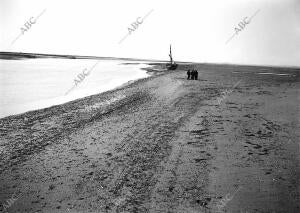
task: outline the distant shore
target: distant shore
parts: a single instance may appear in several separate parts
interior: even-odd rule
[[[109,57],[89,56],[69,55],[50,54],[32,53],[12,52],[0,52],[0,59],[13,60],[29,59],[36,58],[53,58],[72,59],[84,59],[103,60],[122,60],[127,61],[125,60],[132,61],[144,61],[161,63],[163,62],[167,62],[168,61],[153,60],[145,59],[127,58],[113,57]]]
[[[106,60],[122,60],[127,61],[125,60],[132,61],[145,61],[152,65],[157,65],[165,67],[165,63],[166,63],[170,62],[168,60],[150,59],[131,58],[113,57],[88,56],[72,55],[50,54],[34,53],[12,52],[0,52],[0,59],[13,60],[17,60],[35,58],[50,58],[79,59],[83,59]],[[258,68],[265,69],[263,68],[271,69],[269,68],[276,69],[296,70],[300,71],[300,67],[294,66],[283,66],[285,65],[280,66],[280,65],[276,66],[270,65],[248,64],[244,64],[222,63],[204,63],[185,61],[178,61],[179,64],[192,66],[196,66],[200,64],[203,66],[207,66],[212,67],[210,66],[229,67],[235,67],[254,68]]]

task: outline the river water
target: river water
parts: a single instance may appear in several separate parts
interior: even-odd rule
[[[142,68],[150,67],[145,62],[141,62],[116,60],[69,59],[56,59],[51,58],[47,59],[35,59],[13,60],[0,60],[0,118],[29,111],[48,107],[64,103],[80,98],[106,91],[117,87],[129,81],[147,77],[148,75]]]

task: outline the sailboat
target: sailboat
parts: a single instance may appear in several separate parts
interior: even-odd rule
[[[170,47],[170,51],[169,55],[170,59],[170,63],[169,63],[166,65],[168,70],[175,70],[176,69],[178,65],[177,66],[176,62],[173,61],[172,53],[171,48],[171,44]]]

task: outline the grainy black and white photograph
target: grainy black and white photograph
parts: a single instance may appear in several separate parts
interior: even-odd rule
[[[91,0],[0,0],[0,206],[0,212],[11,213],[237,213],[300,213],[300,208],[300,33],[300,0]]]

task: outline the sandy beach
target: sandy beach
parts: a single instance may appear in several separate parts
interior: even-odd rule
[[[152,76],[113,90],[73,101],[65,104],[0,119],[0,209],[10,212],[138,212],[194,213],[198,212],[261,213],[300,212],[300,186],[299,105],[300,69],[203,64],[180,65],[176,71],[157,72]],[[186,70],[193,66],[199,70],[199,80],[186,80]]]

